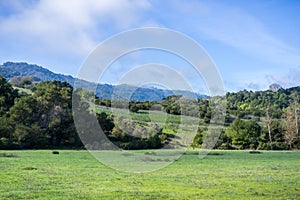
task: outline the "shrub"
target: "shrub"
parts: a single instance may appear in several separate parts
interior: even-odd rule
[[[220,147],[218,149],[224,150],[228,150],[233,149],[230,145],[229,143],[222,143]]]
[[[139,109],[136,105],[131,105],[133,106],[130,106],[129,110],[132,112],[136,113],[140,110]]]
[[[288,150],[289,148],[289,147],[286,143],[280,142],[271,142],[265,143],[261,142],[260,144],[259,142],[258,150]]]
[[[254,151],[249,151],[250,154],[261,154],[263,152],[257,151],[252,150]]]
[[[12,140],[7,138],[2,137],[1,139],[0,137],[0,149],[10,150],[19,149],[20,149],[20,145]]]

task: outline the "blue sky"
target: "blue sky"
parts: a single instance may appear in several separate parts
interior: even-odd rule
[[[239,1],[235,0],[217,1],[203,1],[183,0],[177,1],[143,0],[129,1],[109,0],[75,0],[71,1],[53,0],[12,0],[8,1],[2,0],[0,4],[0,62],[11,61],[24,61],[41,65],[55,72],[76,75],[81,65],[93,49],[102,41],[113,35],[133,28],[150,27],[159,27],[173,29],[187,35],[199,43],[209,55],[216,65],[224,82],[227,91],[236,91],[244,89],[253,90],[263,90],[273,83],[278,83],[285,87],[300,86],[300,1],[263,0]],[[199,92],[207,92],[201,85],[203,81],[198,79],[188,70],[188,66],[169,55],[150,52],[140,52],[138,56],[131,56],[116,63],[103,79],[104,82],[115,83],[124,71],[132,67],[132,63],[152,62],[162,60],[171,60],[165,64],[169,64],[189,79]]]

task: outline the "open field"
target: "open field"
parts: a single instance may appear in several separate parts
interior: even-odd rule
[[[148,110],[140,110],[139,112],[135,113],[131,112],[127,109],[113,108],[101,106],[94,106],[92,109],[97,113],[99,113],[104,112],[108,114],[112,114],[115,118],[121,117],[132,120],[136,122],[144,123],[147,124],[154,123],[161,126],[163,128],[163,132],[170,134],[176,134],[179,130],[180,132],[179,128],[181,128],[188,127],[192,125],[194,130],[196,125],[203,123],[203,119],[200,119],[195,117],[180,115],[167,114],[167,113],[162,111]],[[201,125],[202,128],[205,125]],[[182,125],[182,127],[179,126]]]
[[[174,115],[168,114],[162,111],[157,111],[141,110],[137,113],[129,112],[129,110],[127,109],[114,108],[112,109],[109,107],[100,106],[96,106],[92,108],[98,113],[102,112],[111,113],[116,116],[119,117],[131,118],[133,120],[143,122],[151,122],[160,124],[169,123],[175,123],[177,124],[181,122],[181,118],[184,117],[188,119],[196,119],[193,117]]]
[[[247,151],[212,151],[214,155],[210,155],[199,160],[197,150],[190,150],[178,160],[165,168],[154,172],[141,174],[129,173],[114,170],[101,164],[86,151],[66,150],[59,150],[60,154],[56,155],[49,150],[33,150],[29,151],[0,151],[0,199],[300,199],[300,151],[290,152],[264,152],[260,154],[251,154]],[[152,150],[146,151],[133,151],[144,154]]]

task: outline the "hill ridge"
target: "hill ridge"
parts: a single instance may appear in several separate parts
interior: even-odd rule
[[[129,96],[131,100],[140,101],[161,101],[162,99],[175,94],[178,95],[182,95],[188,98],[204,98],[208,96],[188,91],[176,90],[175,91],[160,89],[159,88],[137,87],[129,85],[113,85],[105,83],[101,84],[92,83],[84,80],[80,80],[72,76],[53,72],[48,69],[43,67],[36,64],[29,64],[25,62],[13,62],[9,61],[0,65],[0,74],[5,78],[9,80],[17,76],[33,76],[35,81],[52,81],[54,80],[67,82],[74,87],[75,80],[79,80],[84,89],[91,90],[91,88],[97,88],[95,92],[97,96],[101,99],[111,99],[114,91],[118,91],[120,95],[116,98],[119,98]]]

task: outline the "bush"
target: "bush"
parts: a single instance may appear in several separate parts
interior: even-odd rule
[[[20,149],[20,145],[13,141],[13,140],[3,137],[1,138],[0,139],[0,149],[7,150],[11,150]]]
[[[251,150],[253,151],[249,151],[250,154],[261,154],[263,152],[257,151]]]
[[[59,151],[52,151],[52,154],[59,154]]]
[[[235,149],[228,143],[222,143],[218,149],[224,150],[228,150]]]
[[[289,146],[286,144],[282,142],[271,142],[265,143],[261,142],[258,147],[259,150],[289,150]]]
[[[256,145],[254,144],[250,144],[249,147],[251,149],[256,149]]]
[[[129,106],[131,107],[129,108],[131,112],[137,113],[139,110],[139,108],[135,105],[131,105],[133,106]]]

